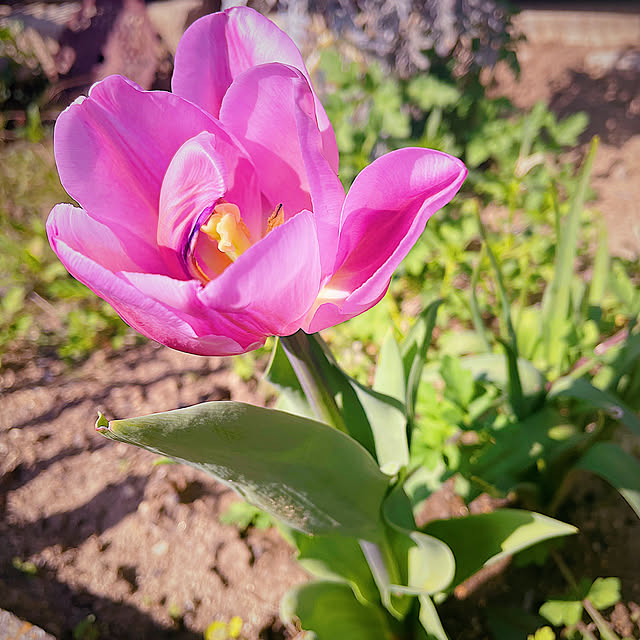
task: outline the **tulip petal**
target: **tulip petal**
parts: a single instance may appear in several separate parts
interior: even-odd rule
[[[194,105],[177,96],[164,92],[145,92],[122,76],[111,76],[92,87],[88,97],[75,102],[60,115],[55,128],[54,145],[56,160],[62,183],[68,193],[97,219],[109,225],[113,223],[127,226],[138,236],[151,244],[155,242],[158,215],[157,211],[163,176],[175,153],[185,141],[204,130],[212,132],[221,137],[230,138],[213,118]]]
[[[92,218],[91,214],[70,204],[58,204],[51,212],[47,221],[47,233],[51,239],[61,239],[66,243],[111,271],[127,270],[163,273],[165,266],[154,243],[150,245],[120,224],[112,223],[107,226]]]
[[[262,233],[263,207],[254,168],[249,159],[241,154],[239,146],[234,147],[213,134],[204,131],[188,141],[178,150],[165,174],[160,195],[157,241],[166,261],[171,262],[175,269],[188,269],[185,264],[185,254],[190,235],[204,210],[213,207],[221,197],[238,206],[252,237],[259,240]]]
[[[198,105],[217,117],[226,91],[238,75],[252,67],[266,63],[279,62],[296,68],[310,81],[302,56],[293,41],[273,23],[255,10],[245,7],[235,7],[223,12],[206,16],[193,23],[186,31],[177,47],[172,84],[173,92]],[[318,98],[314,95],[314,105],[322,135],[322,144],[324,153],[335,173],[338,173],[338,153],[334,133],[328,118]]]
[[[262,335],[290,335],[299,329],[301,321],[313,304],[319,290],[321,281],[320,258],[314,216],[310,211],[304,211],[275,229],[259,242],[244,253],[217,278],[206,285],[201,291],[200,298],[204,306],[216,310],[251,333]]]
[[[111,305],[127,323],[148,337],[178,350],[205,355],[228,355],[239,354],[264,344],[264,337],[249,333],[235,325],[221,314],[203,307],[197,296],[202,286],[196,281],[180,281],[160,274],[127,272],[126,269],[151,268],[155,265],[146,262],[143,244],[128,245],[128,251],[122,251],[122,240],[115,232],[89,217],[85,212],[70,205],[57,205],[47,221],[47,231],[52,248],[72,275]],[[158,257],[152,253],[149,258]]]
[[[320,137],[313,110],[313,95],[308,83],[300,72],[290,67],[275,63],[250,69],[237,77],[225,96],[220,113],[220,120],[224,127],[239,139],[250,155],[257,169],[260,187],[273,209],[283,204],[285,220],[305,209],[313,210],[316,217],[318,237],[320,243],[323,275],[331,273],[334,265],[340,214],[344,197],[343,187],[324,156]]]
[[[388,287],[393,272],[421,235],[430,216],[450,201],[459,189],[466,176],[466,169],[461,161],[441,152],[418,148],[407,148],[384,155],[362,171],[356,178],[345,200],[341,220],[335,273],[319,296],[314,309],[303,328],[310,332],[316,332],[362,313],[380,300]]]

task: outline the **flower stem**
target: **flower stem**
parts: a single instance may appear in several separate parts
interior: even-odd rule
[[[325,344],[317,334],[309,335],[301,330],[290,336],[280,337],[282,345],[308,401],[317,418],[343,432],[347,432],[342,414],[332,393],[329,378],[330,370],[335,364],[327,357]]]

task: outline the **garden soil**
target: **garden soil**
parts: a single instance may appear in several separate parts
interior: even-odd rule
[[[278,602],[288,588],[306,579],[291,550],[275,531],[242,530],[219,523],[219,516],[236,498],[230,490],[189,467],[156,463],[155,455],[104,439],[92,429],[99,409],[110,419],[166,410],[208,400],[266,401],[255,380],[244,382],[234,374],[228,360],[184,355],[148,342],[132,350],[96,353],[73,369],[50,356],[5,364],[0,376],[0,606],[37,625],[61,640],[73,637],[104,640],[199,639],[210,622],[241,616],[246,639],[293,638],[297,630],[285,628],[278,618]],[[607,220],[612,247],[623,254],[637,255],[640,242],[632,229],[640,223],[640,101],[637,69],[629,76],[618,54],[594,58],[594,49],[533,42],[521,47],[522,76],[520,82],[500,73],[498,89],[524,107],[544,98],[560,113],[586,109],[592,117],[589,134],[598,133],[604,141],[595,164],[595,185],[600,193],[598,206]],[[592,480],[573,493],[558,516],[581,528],[559,553],[574,577],[618,576],[623,582],[623,602],[606,615],[620,636],[640,638],[640,526],[631,509],[606,485]],[[489,637],[485,614],[491,607],[518,606],[534,613],[547,596],[567,588],[566,577],[552,558],[541,566],[503,566],[468,581],[441,609],[452,640],[483,640]],[[467,511],[451,493],[444,492],[431,502],[426,518],[460,515]],[[492,509],[491,500],[473,504],[473,510]]]

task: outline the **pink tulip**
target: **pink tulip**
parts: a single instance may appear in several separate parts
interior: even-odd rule
[[[386,292],[393,272],[421,234],[429,217],[454,197],[467,173],[461,161],[432,149],[408,148],[384,155],[360,173],[346,197],[337,175],[338,156],[332,127],[312,87],[301,55],[291,40],[271,22],[249,8],[236,8],[202,18],[187,30],[177,51],[172,93],[142,90],[124,77],[112,76],[93,86],[88,96],[73,103],[58,119],[54,140],[56,161],[64,188],[83,208],[61,203],[52,210],[47,225],[51,245],[70,273],[111,304],[128,324],[152,339],[179,350],[206,355],[238,354],[259,347],[269,335],[289,335],[300,329],[313,333],[358,315],[376,304]]]

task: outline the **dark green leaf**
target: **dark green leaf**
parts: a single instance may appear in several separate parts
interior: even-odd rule
[[[583,378],[574,378],[567,376],[555,381],[549,393],[549,399],[562,398],[572,398],[582,401],[592,408],[603,410],[613,418],[621,422],[635,433],[640,435],[640,419],[620,400],[611,394],[595,387]]]
[[[537,513],[512,509],[502,509],[489,513],[472,515],[460,518],[433,521],[423,528],[424,532],[446,543],[452,551],[456,562],[455,576],[448,589],[450,591],[485,566],[507,555],[511,555],[543,540],[576,533],[575,527]]]
[[[575,467],[586,470],[598,475],[615,487],[627,501],[640,518],[640,462],[613,442],[600,442],[593,445],[579,461]]]

